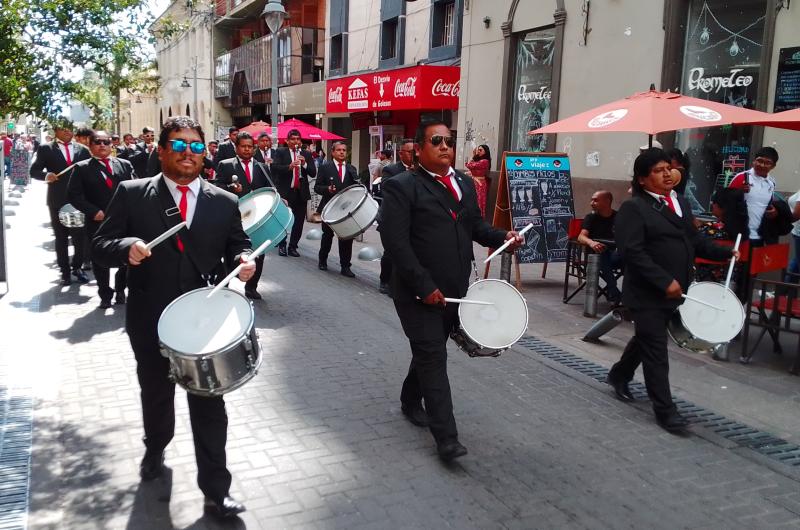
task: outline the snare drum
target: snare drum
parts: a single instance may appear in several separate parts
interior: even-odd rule
[[[745,311],[741,303],[733,292],[722,284],[711,282],[697,282],[690,285],[687,296],[701,300],[719,308],[715,309],[688,299],[683,302],[668,323],[668,331],[672,339],[681,347],[698,353],[712,352],[720,345],[729,342],[742,330],[745,317]]]
[[[251,240],[253,248],[256,248],[266,241],[271,240],[270,248],[277,246],[290,232],[294,219],[292,211],[285,205],[277,192],[271,188],[259,188],[244,196],[239,201],[239,208],[242,220],[243,228]]]
[[[85,226],[85,214],[74,207],[69,202],[60,208],[58,215],[59,220],[62,225],[68,228],[79,228]]]
[[[340,240],[353,239],[367,230],[373,223],[378,216],[379,205],[370,195],[366,188],[358,183],[346,188],[333,196],[323,209],[321,216],[323,221],[334,231]]]
[[[158,321],[158,334],[162,355],[170,360],[170,377],[190,393],[207,397],[218,396],[235,390],[255,376],[262,361],[260,346],[254,324],[254,311],[251,303],[241,294],[231,289],[223,288],[210,298],[206,298],[213,287],[204,287],[181,295],[165,308]]]
[[[477,281],[469,286],[465,299],[493,302],[492,306],[469,304],[458,304],[459,327],[449,335],[463,351],[472,357],[485,356],[495,357],[518,341],[527,330],[528,322],[528,309],[526,301],[519,291],[507,282],[496,279],[487,279]]]

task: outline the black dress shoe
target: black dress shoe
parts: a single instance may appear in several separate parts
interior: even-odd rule
[[[685,431],[689,424],[689,422],[681,415],[677,412],[674,412],[665,416],[657,415],[656,416],[657,423],[664,429],[671,433],[680,433]]]
[[[72,282],[71,279],[70,273],[66,272],[68,273],[62,273],[61,280],[61,285],[64,286],[70,286]]]
[[[300,255],[296,249],[290,248],[292,249],[288,249],[288,255],[292,257],[300,257]]]
[[[349,267],[348,267],[341,269],[341,275],[342,275],[349,278],[355,278],[356,275],[353,273]]]
[[[112,303],[110,299],[106,300],[101,300],[101,302],[99,306],[100,309],[107,309],[112,307]]]
[[[204,505],[204,510],[205,512],[220,518],[230,518],[234,517],[240,513],[246,511],[246,507],[241,503],[229,496],[226,496],[221,502],[217,502],[207,497],[205,498]]]
[[[88,271],[92,270],[92,266],[91,262],[85,262],[81,267],[82,270],[84,271]]]
[[[72,271],[72,275],[75,276],[79,283],[84,284],[89,283],[90,280],[86,273],[84,272],[80,269],[75,269]]]
[[[126,296],[124,292],[117,292],[115,298],[115,304],[117,304],[122,305],[126,303]]]
[[[388,295],[390,291],[389,284],[385,283],[380,283],[379,288],[379,292],[382,294],[386,294]]]
[[[318,265],[319,270],[324,271],[328,270],[327,264],[322,262],[319,262]]]
[[[285,247],[278,247],[278,254],[281,256],[287,256],[287,251]]]
[[[261,300],[262,296],[254,289],[246,289],[245,292],[245,296],[250,299],[257,300]]]
[[[164,454],[163,451],[160,455],[150,456],[146,454],[141,463],[139,472],[140,476],[143,481],[151,481],[163,475],[165,469],[164,466]]]
[[[465,455],[468,453],[467,448],[454,439],[451,439],[443,442],[437,445],[437,451],[440,458],[444,461],[448,462]]]
[[[613,389],[616,397],[620,400],[626,402],[630,402],[635,400],[629,389],[627,382],[618,381],[613,378],[609,375],[606,379],[606,383],[610,385]]]
[[[413,424],[420,427],[429,427],[429,418],[422,406],[411,406],[401,405],[401,411],[406,418]]]

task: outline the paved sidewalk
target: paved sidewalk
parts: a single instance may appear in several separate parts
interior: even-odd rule
[[[167,450],[168,479],[140,485],[136,469],[142,453],[139,401],[133,358],[123,327],[124,308],[101,311],[95,285],[58,287],[42,185],[36,181],[20,200],[9,234],[11,291],[0,300],[1,336],[0,387],[17,389],[33,399],[33,451],[30,484],[29,528],[107,529],[216,528],[795,528],[800,527],[800,472],[727,442],[700,426],[688,438],[668,435],[654,424],[646,406],[628,406],[613,399],[608,389],[520,344],[496,359],[470,359],[453,348],[449,367],[461,438],[471,453],[450,467],[438,462],[430,434],[407,423],[399,412],[399,388],[408,366],[409,351],[390,300],[376,293],[376,263],[354,262],[355,281],[342,277],[334,265],[326,274],[316,270],[316,242],[303,241],[300,259],[268,255],[260,289],[266,300],[256,303],[256,317],[266,361],[256,379],[226,397],[230,419],[228,453],[234,480],[232,493],[249,506],[239,523],[222,525],[201,515],[202,496],[195,484],[195,463],[183,392],[178,392],[176,438]],[[608,344],[591,348],[572,339],[589,327],[554,296],[560,281],[526,278],[526,296],[531,306],[531,333],[568,351],[606,362],[617,355],[626,330],[618,327]],[[725,416],[748,417],[735,402],[704,395],[703,385],[681,387],[691,369],[679,354],[673,370],[677,391],[703,406],[728,403]],[[759,384],[773,376],[775,387],[759,390],[774,396],[797,379],[773,369]],[[691,368],[718,377],[726,375],[703,361]],[[730,365],[732,382],[741,369],[770,369]],[[798,430],[790,423],[780,435],[798,437]],[[751,392],[754,407],[766,410],[768,405]],[[5,448],[0,444],[0,472]]]

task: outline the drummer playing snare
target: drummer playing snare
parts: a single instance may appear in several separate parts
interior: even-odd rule
[[[140,477],[145,481],[156,479],[164,473],[164,451],[174,435],[174,383],[168,378],[169,360],[160,354],[157,326],[160,315],[169,303],[188,291],[207,286],[209,276],[223,257],[229,266],[246,261],[250,251],[250,241],[243,229],[236,197],[198,178],[203,168],[205,148],[202,127],[189,117],[174,117],[166,121],[159,137],[159,154],[163,175],[121,182],[106,210],[106,216],[93,241],[93,258],[103,266],[114,267],[129,263],[129,293],[126,317],[126,328],[136,360],[143,416],[145,453],[140,465]],[[218,516],[232,517],[246,509],[230,496],[231,475],[226,466],[226,446],[227,417],[223,398],[187,394],[198,470],[197,482],[205,497],[204,509]],[[185,220],[188,226],[150,251],[144,244]],[[255,263],[246,262],[238,277],[243,281],[250,280],[255,270]]]
[[[674,183],[670,171],[670,159],[661,149],[650,149],[639,155],[634,162],[633,197],[622,204],[616,216],[615,231],[617,246],[625,266],[621,302],[635,314],[635,335],[628,343],[620,359],[609,371],[607,382],[612,386],[617,397],[624,401],[633,401],[628,385],[639,364],[643,364],[644,379],[657,421],[667,431],[680,432],[689,424],[678,412],[672,400],[668,376],[667,324],[674,311],[682,302],[682,298],[692,280],[695,255],[708,259],[719,261],[740,256],[729,247],[718,246],[697,232],[689,203],[673,190]]]

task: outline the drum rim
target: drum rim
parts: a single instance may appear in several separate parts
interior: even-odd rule
[[[681,325],[694,337],[710,344],[720,344],[729,343],[732,338],[730,340],[718,343],[713,343],[695,335],[687,325],[680,308],[684,307],[682,302],[676,309],[680,318]],[[738,298],[734,292],[723,284],[716,282],[704,281],[702,282],[692,282],[687,290],[687,294],[693,285],[704,284],[710,284],[717,285],[727,291],[732,297],[738,301]],[[744,324],[746,317],[746,313],[744,307],[739,302],[741,320],[739,329],[734,337],[739,334],[744,326]]]
[[[206,397],[215,397],[230,393],[231,392],[240,388],[256,376],[263,362],[263,354],[259,344],[257,357],[255,367],[239,380],[231,386],[225,388],[224,391],[219,391],[197,390],[176,382],[180,386],[189,393]],[[258,337],[254,327],[253,332],[256,336],[253,341],[257,343]]]
[[[187,295],[199,291],[211,290],[215,287],[200,287],[183,293],[167,305],[162,311],[157,324],[157,334],[159,345],[163,345],[171,352],[186,357],[197,358],[201,357],[210,358],[226,353],[229,349],[221,350],[216,350],[212,352],[200,354],[196,353],[181,351],[163,342],[159,333],[162,316],[174,305],[180,300]],[[255,321],[254,308],[252,303],[242,293],[224,286],[220,291],[228,291],[234,293],[246,301],[248,305],[248,310],[253,329],[255,329]],[[240,335],[237,336],[235,341],[228,344],[239,344],[243,339],[249,335],[250,327]]]
[[[267,187],[254,190],[239,199],[238,204],[240,205],[246,201],[258,195],[268,193],[274,193],[278,199],[272,203],[273,204],[268,214],[245,230],[255,231],[261,228],[275,213],[279,208],[278,203],[282,200],[280,195],[277,190],[271,187]],[[291,213],[292,210],[286,209]],[[240,211],[240,217],[241,215],[241,209]]]
[[[691,352],[701,354],[712,353],[717,345],[725,343],[712,343],[694,336],[684,325],[679,312],[677,314],[678,318],[676,323],[675,318],[670,318],[667,323],[667,331],[670,338],[677,346]],[[691,348],[686,345],[682,345],[673,332],[673,327],[677,326],[677,325],[691,337],[691,340],[700,341],[710,346],[704,349]]]
[[[321,213],[322,221],[329,225],[338,224],[353,216],[353,211],[357,211],[367,199],[369,192],[366,187],[361,184],[354,184],[349,186],[338,192],[326,204]],[[338,195],[356,187],[359,187],[365,190],[364,194],[351,212],[347,212],[344,216],[334,220],[326,220],[325,210],[332,204],[337,195]]]
[[[511,284],[501,279],[490,278],[486,279],[481,279],[474,282],[468,286],[468,290],[474,285],[484,282],[498,282],[506,285],[512,288],[522,301],[525,309],[525,323],[523,331],[510,343],[501,347],[495,347],[482,344],[476,340],[462,324],[462,316],[461,312],[464,305],[459,305],[458,313],[459,319],[459,327],[470,340],[478,345],[482,348],[488,348],[501,351],[508,349],[521,339],[524,336],[528,329],[529,321],[529,311],[526,300],[520,291]]]

